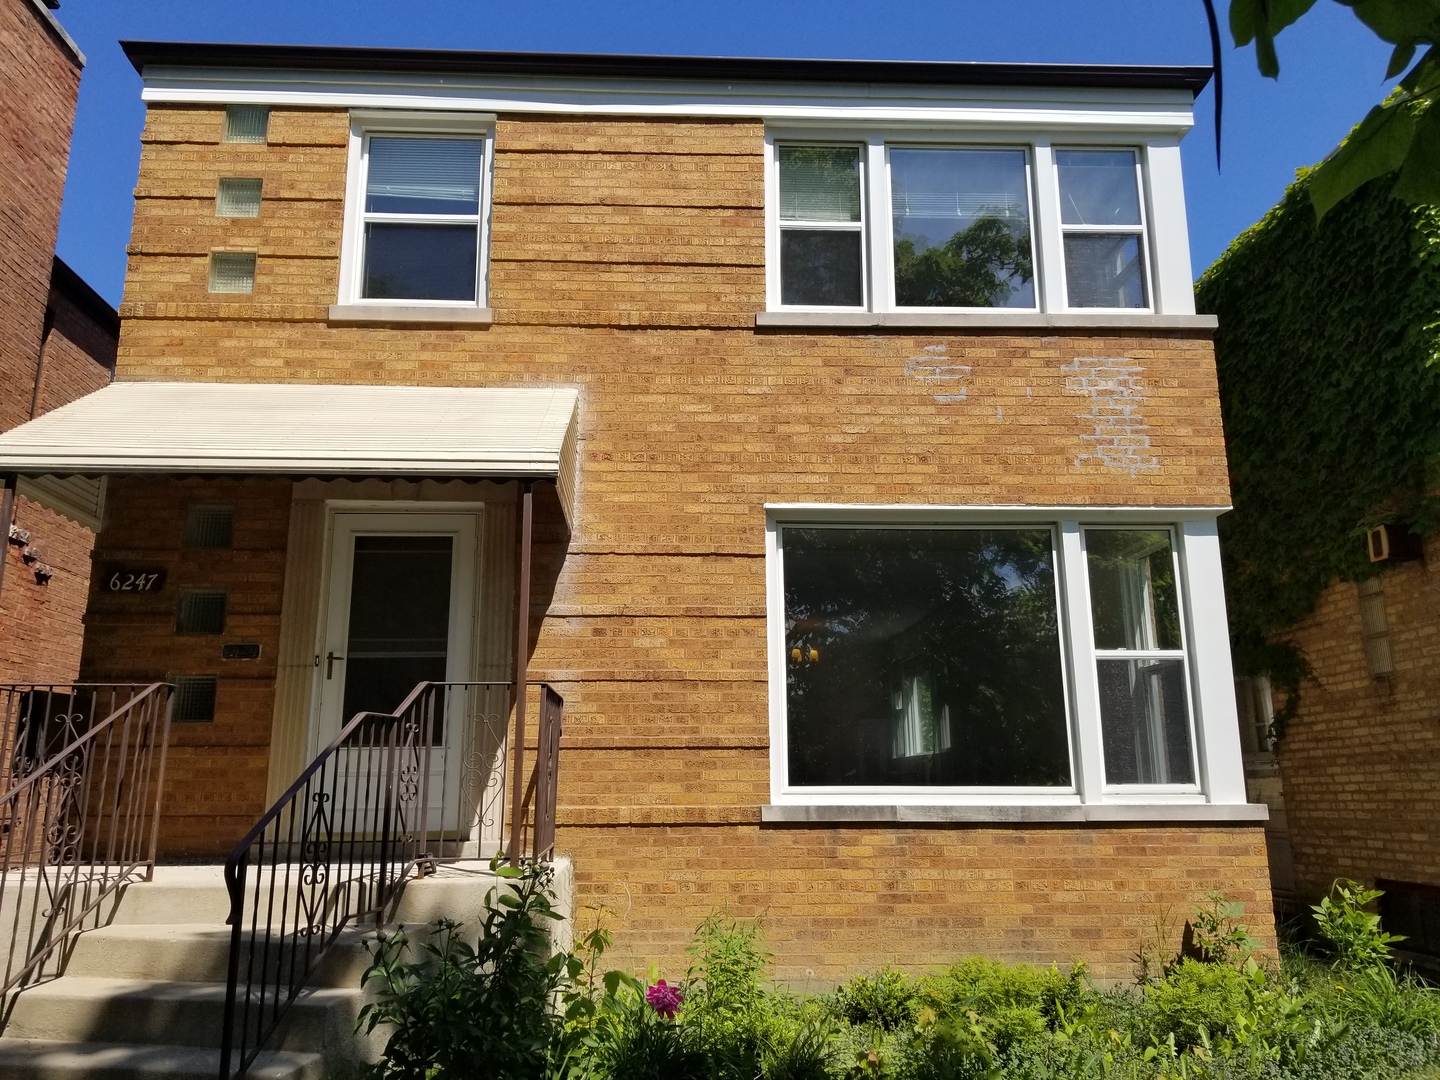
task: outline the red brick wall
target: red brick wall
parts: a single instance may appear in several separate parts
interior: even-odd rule
[[[67,51],[59,44],[29,0],[0,0],[0,298],[0,431],[28,419],[35,366],[48,294],[80,73]]]
[[[1308,902],[1326,891],[1338,875],[1368,882],[1380,877],[1440,885],[1440,541],[1430,540],[1426,560],[1399,564],[1381,575],[1395,673],[1374,677],[1367,666],[1358,595],[1354,583],[1336,583],[1327,590],[1314,612],[1289,636],[1303,651],[1316,676],[1303,685],[1300,709],[1279,743],[1279,757],[1292,841],[1298,898]]]
[[[0,682],[73,682],[79,669],[83,616],[91,568],[90,555],[94,535],[87,529],[23,498],[16,499],[15,524],[31,534],[31,545],[39,553],[39,561],[55,571],[48,581],[41,584],[34,572],[34,564],[24,562],[21,547],[6,543],[4,584],[0,594]]]

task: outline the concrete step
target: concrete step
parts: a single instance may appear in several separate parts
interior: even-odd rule
[[[225,982],[232,933],[227,926],[205,923],[118,923],[80,934],[65,972],[69,976],[197,983]],[[358,988],[371,959],[361,943],[371,932],[357,928],[342,933],[321,961],[309,983],[323,987]],[[258,948],[252,959],[247,939],[242,937],[241,970],[242,978],[251,962],[258,968],[267,960]],[[267,966],[273,973],[283,962],[278,944],[272,943]]]
[[[225,984],[125,979],[70,975],[29,988],[18,996],[4,1035],[13,1038],[82,1042],[137,1043],[218,1047],[222,1036],[225,993]],[[359,989],[308,988],[300,993],[270,1045],[271,1049],[344,1052],[345,1046],[353,1046],[355,1021],[362,999]]]
[[[66,1042],[8,1037],[0,1038],[0,1080],[214,1080],[219,1070],[220,1052],[215,1049],[168,1045],[139,1045],[124,1043]],[[254,1080],[322,1080],[326,1074],[319,1054],[287,1051],[267,1051],[260,1054],[246,1075]]]

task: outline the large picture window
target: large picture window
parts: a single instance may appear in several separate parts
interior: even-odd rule
[[[789,780],[795,786],[899,786],[1070,787],[1071,769],[1057,602],[1054,544],[1050,529],[913,529],[785,528],[784,540]]]
[[[803,505],[767,506],[771,820],[935,820],[1068,820],[1142,820],[1147,807],[1166,806],[1167,820],[1239,820],[1247,811],[1181,809],[1246,801],[1215,512],[1185,508],[896,507]]]

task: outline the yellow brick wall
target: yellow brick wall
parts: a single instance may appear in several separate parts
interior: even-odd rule
[[[336,300],[346,114],[276,109],[269,147],[219,147],[220,110],[169,106],[150,109],[125,307],[120,378],[580,387],[580,480],[574,532],[566,535],[553,500],[541,499],[531,675],[554,682],[566,697],[559,845],[575,856],[582,902],[610,906],[624,958],[678,967],[692,926],[712,907],[763,914],[786,977],[885,962],[923,964],[969,949],[1029,959],[1087,958],[1116,978],[1154,921],[1215,887],[1251,901],[1257,927],[1270,918],[1262,832],[1259,828],[1060,828],[806,829],[760,827],[758,807],[769,799],[762,505],[769,502],[1224,505],[1229,495],[1210,341],[1199,332],[1020,334],[969,329],[943,333],[759,332],[752,323],[764,304],[762,126],[752,122],[502,117],[497,126],[490,300],[496,324],[483,330],[329,327],[325,309]],[[1082,381],[1084,370],[1118,358],[1130,367],[1148,446],[1139,462],[1110,463],[1092,454],[1098,421]],[[213,299],[204,292],[205,253],[220,245],[258,251],[256,295]],[[223,175],[262,175],[266,194],[260,219],[219,223],[213,216],[214,183]]]
[[[1368,883],[1379,877],[1440,886],[1440,542],[1429,541],[1426,560],[1399,564],[1381,575],[1395,673],[1386,677],[1371,676],[1366,660],[1358,594],[1354,583],[1335,583],[1327,589],[1313,613],[1288,637],[1302,650],[1315,675],[1303,685],[1299,713],[1287,726],[1278,749],[1300,901],[1313,902],[1341,875]]]

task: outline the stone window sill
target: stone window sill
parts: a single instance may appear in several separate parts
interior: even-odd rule
[[[978,312],[974,313],[765,311],[755,314],[756,329],[841,329],[864,328],[887,329],[1044,330],[1215,330],[1218,324],[1215,315],[1169,315],[1145,313],[1092,313]]]
[[[392,327],[413,326],[489,327],[493,321],[492,309],[488,307],[459,307],[453,308],[421,306],[367,304],[330,305],[328,312],[328,323],[333,325],[378,326]]]
[[[1264,804],[1231,804],[1175,803],[1171,804],[1009,805],[762,805],[761,822],[771,824],[988,824],[1068,823],[1087,824],[1112,823],[1210,823],[1261,824],[1269,819],[1269,810]]]

